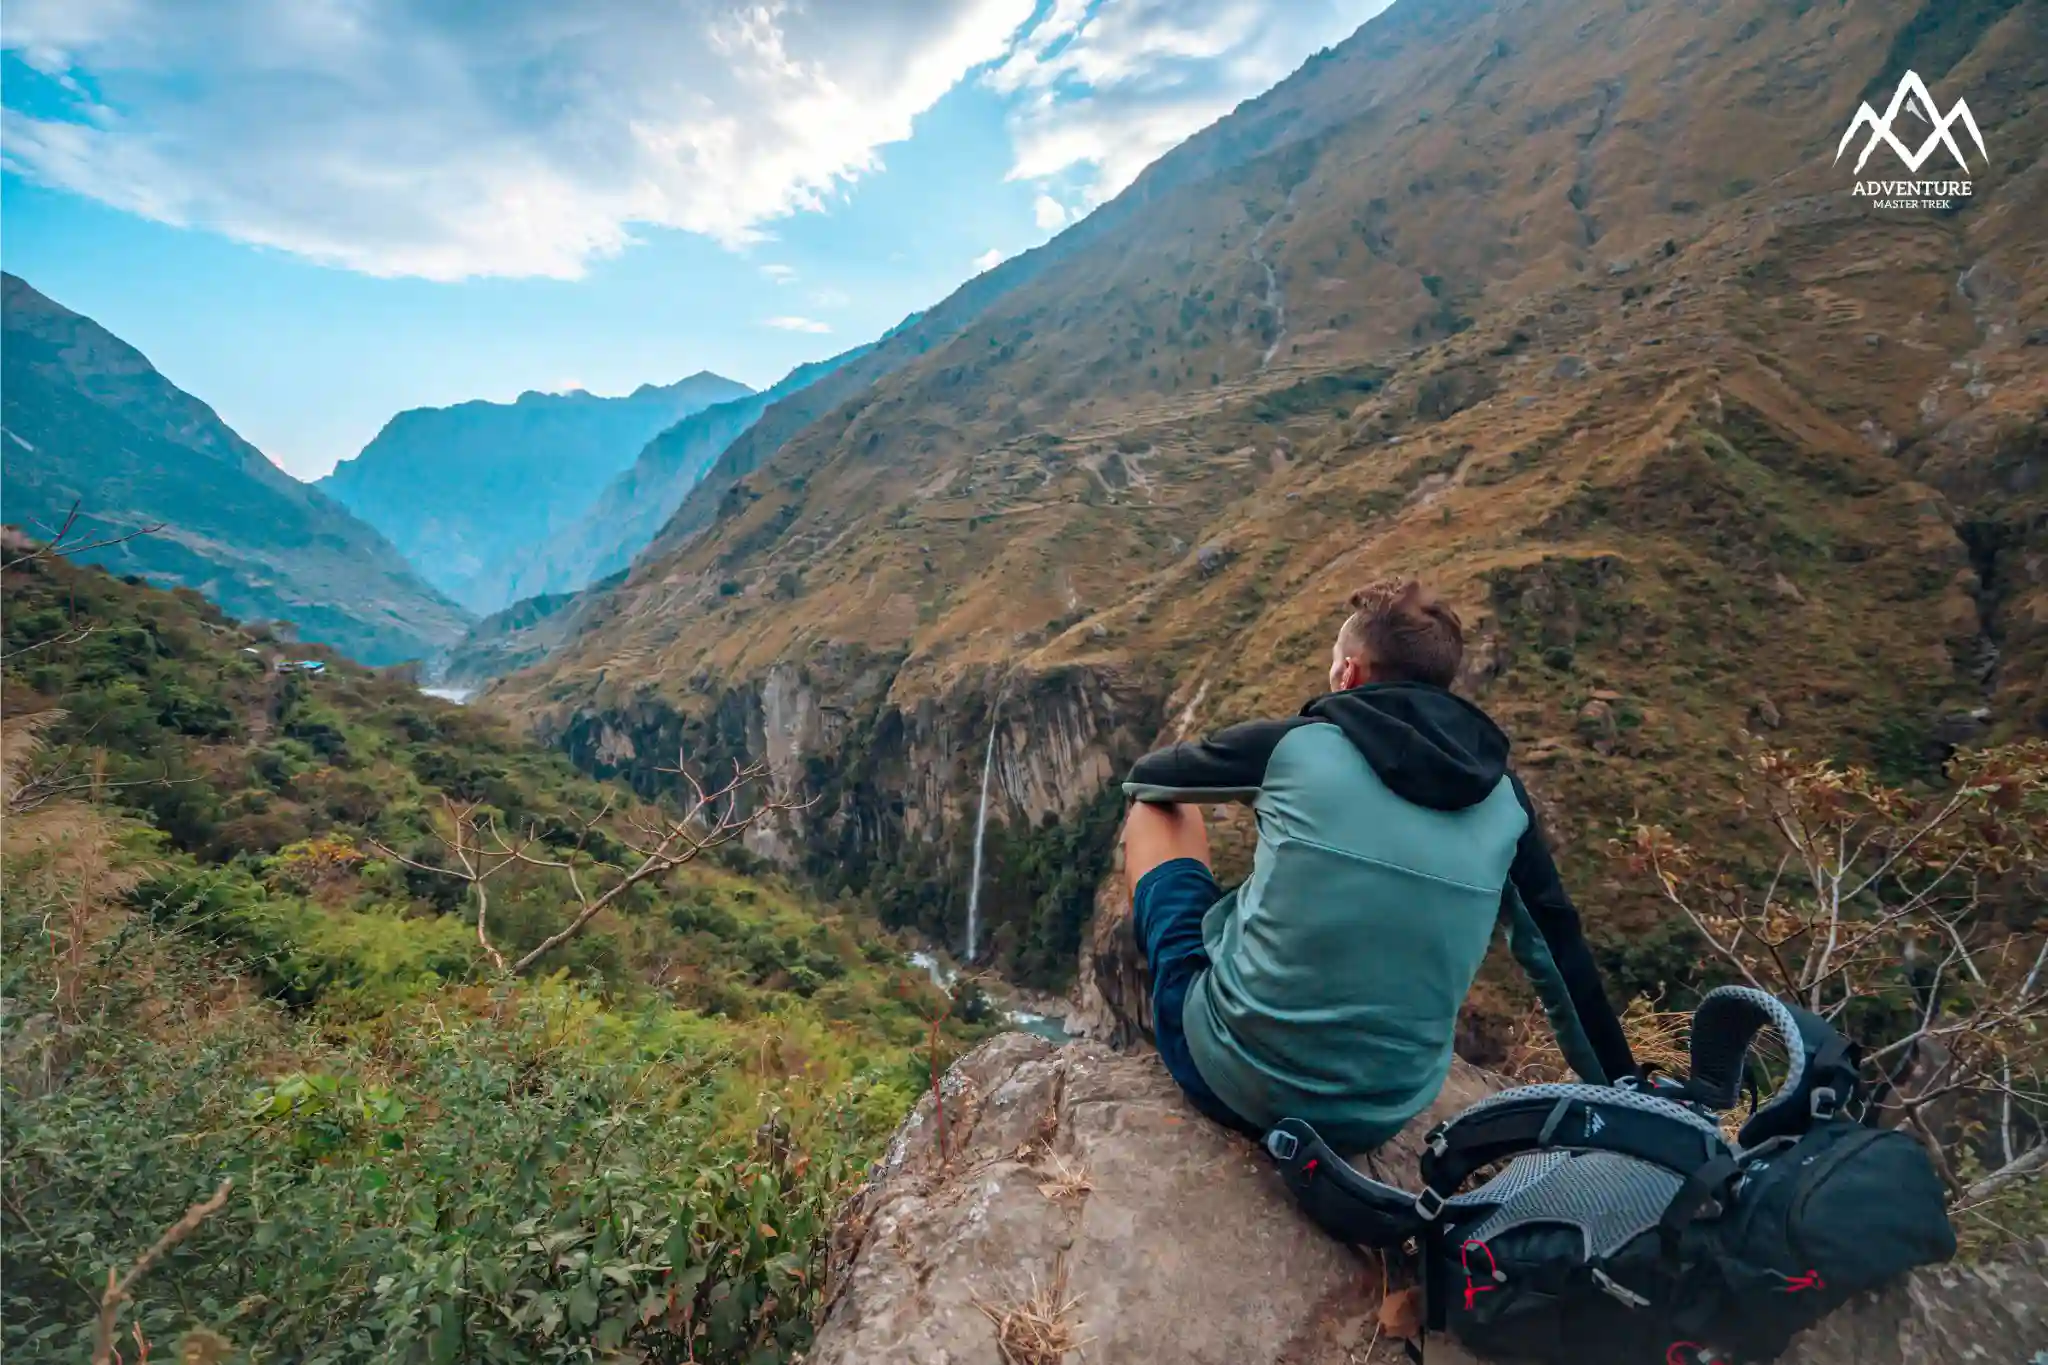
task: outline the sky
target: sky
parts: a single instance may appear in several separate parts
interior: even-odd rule
[[[1123,188],[1157,156],[1352,32],[1389,0],[290,0],[9,0],[0,44],[0,265],[130,342],[292,474],[312,479],[358,451],[396,411],[537,390],[617,394],[705,369],[763,388],[793,367],[864,343],[1001,259],[1041,243]]]

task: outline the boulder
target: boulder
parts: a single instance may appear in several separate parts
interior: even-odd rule
[[[1596,750],[1606,752],[1614,743],[1618,735],[1618,722],[1613,706],[1605,700],[1595,698],[1586,702],[1580,709],[1577,716],[1577,727],[1581,736]]]
[[[961,1060],[910,1116],[835,1229],[825,1314],[808,1365],[1051,1365],[1061,1360],[1099,1365],[1364,1365],[1405,1359],[1377,1330],[1386,1272],[1374,1257],[1337,1244],[1303,1219],[1256,1147],[1197,1116],[1151,1053],[1117,1053],[1094,1041],[1062,1046],[1013,1033],[989,1041]],[[1851,1305],[1808,1334],[1785,1359],[1796,1365],[1936,1365],[1943,1362],[2029,1362],[2048,1345],[2048,1242],[1995,1266],[1931,1269],[1892,1291]],[[1436,1106],[1367,1163],[1382,1180],[1414,1185],[1418,1136],[1430,1122],[1494,1089],[1497,1079],[1459,1062]],[[1453,1342],[1428,1342],[1430,1365],[1475,1365]],[[1018,1342],[1032,1333],[1051,1348],[1025,1349]]]

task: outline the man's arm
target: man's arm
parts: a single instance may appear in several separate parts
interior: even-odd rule
[[[1579,916],[1565,890],[1539,826],[1536,811],[1519,778],[1511,777],[1513,788],[1529,819],[1510,868],[1510,878],[1546,944],[1587,1040],[1610,1081],[1635,1074],[1637,1068],[1619,1020],[1605,992],[1595,962],[1581,930]]]
[[[1202,741],[1178,743],[1138,759],[1123,786],[1125,795],[1140,801],[1171,804],[1249,802],[1257,796],[1272,752],[1284,736],[1298,725],[1316,723],[1309,718],[1294,717],[1283,720],[1251,722],[1230,727]]]

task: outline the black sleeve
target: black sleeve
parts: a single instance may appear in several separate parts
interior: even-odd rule
[[[1195,803],[1247,802],[1256,797],[1263,782],[1269,758],[1283,736],[1301,724],[1315,723],[1308,718],[1295,717],[1284,720],[1251,722],[1231,727],[1203,741],[1178,743],[1147,755],[1136,762],[1123,786],[1124,794],[1137,800],[1158,803]]]
[[[1518,776],[1513,779],[1514,790],[1529,819],[1511,865],[1510,876],[1546,943],[1589,1043],[1611,1079],[1636,1074],[1636,1065],[1619,1020],[1605,992],[1595,962],[1581,930],[1579,916],[1563,886],[1539,825],[1536,811]]]

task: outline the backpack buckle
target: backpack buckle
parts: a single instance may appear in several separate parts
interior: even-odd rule
[[[1282,1163],[1291,1162],[1299,1150],[1300,1144],[1295,1136],[1284,1131],[1274,1130],[1265,1136],[1264,1145],[1273,1158]]]
[[[1440,1220],[1447,1206],[1446,1199],[1431,1187],[1425,1185],[1415,1198],[1413,1207],[1417,1215],[1426,1222],[1434,1224]]]
[[[1618,1283],[1597,1266],[1591,1269],[1592,1277],[1602,1290],[1632,1309],[1649,1308],[1651,1300]]]
[[[1814,1120],[1827,1121],[1835,1118],[1840,1109],[1837,1092],[1832,1086],[1818,1086],[1813,1089],[1810,1096],[1810,1114]]]

